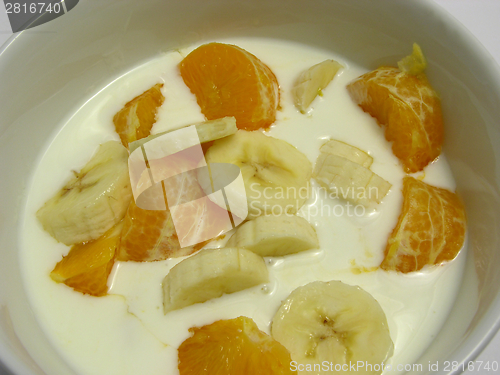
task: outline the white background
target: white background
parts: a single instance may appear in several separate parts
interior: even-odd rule
[[[438,4],[444,8],[469,29],[494,57],[499,64],[500,62],[500,0],[435,0]],[[500,332],[494,338],[484,351],[480,355],[477,359],[479,361],[500,361]],[[11,30],[5,10],[4,2],[0,0],[0,46],[6,42],[12,35]],[[487,375],[494,373],[485,371],[477,372],[470,372],[466,371],[465,374]],[[0,368],[0,375],[6,375],[9,374]],[[6,72],[0,72],[0,76]]]

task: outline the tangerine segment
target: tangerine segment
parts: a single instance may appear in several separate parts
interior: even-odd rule
[[[123,229],[117,255],[117,260],[124,261],[156,261],[189,255],[205,246],[209,241],[219,236],[222,232],[231,229],[225,222],[229,221],[228,212],[207,199],[201,204],[190,204],[183,206],[177,213],[177,219],[175,226],[170,209],[156,211],[140,209],[135,202],[131,203],[125,216]],[[182,247],[175,227],[183,229],[184,240],[198,245]]]
[[[114,227],[104,235],[97,240],[87,243],[74,245],[69,252],[61,261],[57,263],[50,275],[53,280],[59,283],[64,283],[79,292],[96,296],[107,295],[107,279],[113,266],[115,253],[119,237],[119,231]]]
[[[176,234],[174,225],[169,210],[160,210],[156,211],[141,209],[132,201],[125,216],[124,223],[117,255],[117,260],[124,261],[150,261],[163,260],[172,257],[189,255],[189,250],[185,253],[181,252],[181,248]]]
[[[159,83],[130,101],[118,112],[114,115],[113,120],[114,125],[123,145],[128,148],[128,144],[132,142],[145,137],[149,135],[152,127],[156,120],[157,108],[161,106],[164,101],[164,97],[161,91],[163,84]]]
[[[63,282],[70,287],[79,292],[97,297],[107,295],[108,288],[107,281],[114,264],[114,260],[107,263],[92,270],[72,277]]]
[[[210,120],[228,116],[235,116],[238,129],[253,130],[261,128],[267,128],[276,120],[276,112],[279,102],[279,88],[277,80],[273,72],[256,57],[243,49],[233,45],[218,43],[210,43],[198,47],[182,60],[180,64],[180,73],[185,83],[196,97],[202,113]]]
[[[159,191],[164,191],[165,195],[157,196],[154,189],[149,189],[144,192],[145,197],[141,202],[161,200],[166,209],[160,210],[148,210],[140,207],[140,195],[137,201],[130,204],[124,219],[124,224],[118,249],[117,259],[123,261],[154,261],[189,255],[199,248],[190,246],[219,236],[222,231],[231,230],[228,212],[209,200],[199,184],[195,168],[198,164],[198,158],[191,158],[189,153],[182,152],[162,158],[148,161],[150,165],[158,175],[170,177],[162,181]],[[161,207],[158,202],[153,207]]]
[[[405,273],[421,270],[426,265],[436,265],[454,259],[464,244],[466,228],[466,221],[464,207],[457,194],[445,189],[434,187],[412,177],[405,177],[403,181],[403,207],[396,226],[389,237],[385,251],[385,256],[380,266],[383,270],[394,270]]]
[[[406,172],[413,173],[421,170],[440,155],[443,140],[444,131],[440,99],[427,80],[424,73],[416,75],[410,74],[393,67],[382,67],[357,78],[346,87],[352,99],[366,112],[375,117],[379,125],[386,125],[385,132],[385,137],[389,142],[393,142],[392,148],[394,155],[400,159]]]
[[[188,330],[194,335],[186,340],[178,347],[179,369],[180,375],[198,375],[202,374],[219,375],[269,375],[296,374],[296,371],[291,371],[290,366],[291,359],[290,354],[285,347],[264,332],[260,331],[252,319],[243,316],[229,320],[220,320],[200,328],[196,327]]]
[[[163,158],[153,159],[148,159],[149,164],[159,178],[166,176],[176,176],[180,179],[179,184],[167,183],[177,180],[172,178],[156,184],[142,193],[138,198],[129,205],[125,218],[117,254],[117,259],[121,261],[152,261],[163,260],[168,258],[189,255],[193,249],[182,249],[176,233],[174,223],[163,194],[163,189],[175,198],[176,202],[181,204],[200,197],[203,192],[193,177],[194,173],[186,174],[181,171],[194,169],[199,160],[192,160],[188,149],[183,151]],[[149,171],[144,170],[140,180],[150,181]],[[158,208],[155,210],[148,209],[143,204],[149,202],[149,207]],[[177,188],[182,184],[182,188]]]

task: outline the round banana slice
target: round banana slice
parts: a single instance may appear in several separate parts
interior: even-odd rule
[[[322,282],[317,281],[295,289],[282,304],[272,321],[271,333],[273,337],[290,351],[293,362],[299,374],[317,375],[330,374],[342,374],[373,375],[382,373],[384,362],[393,354],[393,343],[391,339],[385,314],[377,301],[368,293],[359,287],[345,284],[339,281]]]
[[[302,206],[308,197],[308,185],[312,172],[312,166],[307,157],[290,144],[282,140],[265,135],[259,131],[250,132],[239,129],[234,135],[215,141],[205,155],[207,163],[229,163],[237,165],[241,170],[245,186],[248,205],[248,218],[253,218],[267,214],[279,215],[284,213],[293,214]]]

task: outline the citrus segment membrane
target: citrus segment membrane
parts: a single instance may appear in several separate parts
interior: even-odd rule
[[[420,73],[416,75],[405,72],[393,67],[381,67],[356,79],[347,86],[348,91],[352,99],[366,112],[375,118],[379,124],[385,126],[385,137],[392,145],[393,154],[400,159],[404,169],[408,174],[420,171],[439,156],[443,142],[444,130],[440,99],[437,94],[431,86],[422,70],[423,63],[408,62],[404,61],[400,64],[411,71],[416,71]]]
[[[184,341],[178,348],[178,355],[179,361],[178,368],[181,375],[198,375],[202,374],[219,375],[275,375],[296,374],[297,372],[291,370],[290,365],[291,360],[289,352],[278,342],[264,332],[260,331],[252,319],[242,316],[231,320],[220,320],[206,326],[189,328],[192,336]]]
[[[145,137],[149,135],[152,127],[156,120],[157,109],[164,103],[164,97],[161,91],[164,83],[158,83],[140,95],[125,104],[121,110],[114,115],[113,120],[114,125],[123,145],[128,148],[128,144],[132,142]]]
[[[150,165],[158,175],[171,176],[143,192],[136,201],[131,203],[125,216],[123,229],[117,255],[118,260],[125,261],[154,261],[189,255],[195,251],[193,246],[182,246],[186,243],[196,244],[221,235],[221,228],[227,229],[226,221],[230,224],[227,211],[210,201],[198,182],[196,170],[200,160],[189,148],[175,154],[162,158],[149,160]],[[144,170],[141,178],[149,180],[149,170]],[[155,207],[155,209],[145,209],[144,206]],[[178,233],[181,228],[182,232]]]
[[[277,80],[270,68],[252,54],[237,46],[219,43],[208,43],[197,48],[184,58],[180,64],[180,73],[185,83],[195,96],[203,114],[210,120],[228,116],[235,116],[238,129],[255,130],[261,128],[268,128],[276,120],[276,112],[279,102],[279,88]]]
[[[457,194],[445,189],[434,187],[412,177],[405,177],[403,183],[403,207],[396,226],[389,237],[385,251],[385,256],[380,266],[383,270],[393,270],[405,273],[421,270],[425,265],[436,265],[452,260],[457,256],[465,241],[466,225],[466,219],[463,205]]]
[[[120,223],[110,230],[104,235],[97,240],[82,244],[74,245],[63,259],[57,263],[50,275],[53,280],[59,283],[63,283],[71,287],[78,292],[95,296],[102,296],[107,294],[107,280],[113,266],[115,259],[115,253],[122,224]]]

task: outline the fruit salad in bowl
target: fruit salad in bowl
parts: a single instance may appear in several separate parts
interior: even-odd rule
[[[89,121],[100,127],[93,142],[103,141],[80,169],[71,171],[71,179],[53,179],[37,204],[33,202],[32,231],[38,231],[37,245],[25,244],[27,276],[37,267],[36,298],[51,297],[64,307],[66,317],[46,320],[46,325],[86,326],[104,313],[115,323],[103,329],[87,328],[87,341],[73,333],[52,338],[57,346],[70,339],[64,354],[80,373],[133,372],[117,364],[125,356],[149,373],[220,374],[252,373],[299,374],[355,373],[380,374],[407,362],[414,362],[445,319],[463,271],[466,224],[464,208],[450,174],[439,173],[450,169],[442,152],[443,124],[440,101],[425,73],[426,60],[418,44],[408,48],[408,56],[390,66],[367,73],[346,58],[297,44],[249,39],[207,43],[164,54],[114,82],[100,99],[88,104],[91,115],[85,122],[67,122],[68,133],[77,131]],[[107,351],[119,346],[120,332],[129,332],[134,325],[138,342],[147,341],[146,349],[121,348],[115,357]],[[169,101],[172,95],[186,106],[183,113],[198,117],[198,121],[171,120]],[[241,185],[230,189],[234,176],[227,180],[225,165],[237,166]],[[102,355],[91,355],[89,344],[107,337]],[[146,69],[154,83],[144,91],[141,76]],[[57,153],[57,142],[67,142],[69,137],[60,135],[46,152]],[[55,304],[33,304],[50,317]],[[131,92],[124,102],[110,95],[115,90]],[[35,179],[48,175],[42,159]],[[192,130],[196,141],[193,145],[182,137]],[[41,257],[45,252],[53,252],[52,264]],[[237,192],[243,200],[244,211],[235,202]],[[433,308],[437,316],[429,322],[427,312]],[[409,290],[422,297],[401,297]],[[112,117],[102,115],[122,105]],[[224,191],[223,200],[217,199],[217,191]],[[333,120],[342,113],[343,124]],[[271,50],[281,48],[278,57]]]
[[[148,40],[139,60],[113,47],[105,57],[105,67],[115,73],[97,78],[77,109],[55,112],[63,114],[37,154],[23,200],[19,229],[18,274],[32,317],[11,317],[21,342],[36,362],[37,373],[86,374],[343,374],[381,374],[431,371],[425,363],[448,356],[434,344],[456,319],[469,319],[456,313],[457,306],[463,306],[463,290],[474,278],[471,240],[477,237],[477,218],[471,210],[455,140],[463,125],[448,111],[453,96],[443,83],[439,54],[433,41],[415,34],[393,41],[382,30],[373,35],[352,30],[353,20],[333,24],[320,17],[316,29],[307,15],[318,13],[296,6],[309,22],[282,22],[291,15],[284,14],[263,28],[246,25],[229,34],[208,31],[202,37],[172,41],[156,52]],[[317,33],[325,27],[340,28],[373,42],[373,51],[353,48],[340,40],[329,43]],[[19,330],[20,319],[39,329],[33,339]],[[338,3],[342,14],[353,15],[351,7]]]

